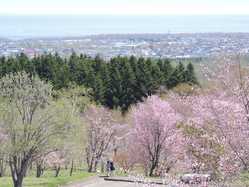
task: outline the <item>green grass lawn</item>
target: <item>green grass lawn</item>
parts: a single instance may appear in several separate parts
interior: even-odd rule
[[[69,170],[62,170],[60,173],[59,177],[55,178],[54,175],[54,171],[45,171],[44,175],[40,178],[36,178],[35,176],[29,176],[24,179],[23,187],[56,187],[60,185],[67,184],[71,182],[75,182],[84,180],[94,175],[83,171],[77,171],[72,174],[74,175],[70,177],[69,174]],[[0,178],[0,187],[13,187],[13,185],[11,177],[2,177],[4,178]]]

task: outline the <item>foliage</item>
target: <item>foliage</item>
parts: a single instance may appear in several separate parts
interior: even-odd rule
[[[68,120],[68,115],[65,111],[65,105],[61,108],[54,103],[51,99],[52,91],[52,87],[51,85],[40,80],[37,76],[28,74],[24,72],[17,73],[14,73],[7,75],[0,80],[1,96],[5,101],[1,103],[0,110],[0,123],[2,131],[6,138],[4,142],[7,149],[3,150],[3,154],[7,155],[7,161],[10,167],[13,180],[15,187],[20,187],[28,169],[28,166],[42,155],[47,153],[56,148],[59,138],[63,138],[63,136],[70,127]]]
[[[38,56],[31,59],[27,58],[23,53],[14,58],[0,58],[0,78],[12,72],[26,71],[31,74],[38,74],[42,80],[51,82],[54,89],[68,88],[73,82],[80,86],[84,86],[89,92],[91,99],[98,103],[113,109],[120,108],[124,113],[133,104],[143,101],[144,98],[156,93],[160,87],[169,89],[174,87],[181,83],[186,83],[191,85],[198,84],[195,74],[193,65],[189,63],[186,68],[180,62],[175,68],[169,60],[156,60],[132,57],[115,57],[108,61],[104,61],[98,55],[94,58],[82,55],[77,56],[74,52],[69,59],[64,59],[56,54],[54,55],[50,54]]]

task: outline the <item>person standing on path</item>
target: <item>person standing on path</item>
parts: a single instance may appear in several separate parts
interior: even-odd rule
[[[108,178],[111,174],[111,163],[108,159],[106,166],[106,170]]]
[[[110,164],[110,172],[111,176],[113,176],[115,169],[113,161],[111,161]]]

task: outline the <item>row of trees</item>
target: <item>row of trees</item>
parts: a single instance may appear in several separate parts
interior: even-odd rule
[[[117,130],[119,127],[113,117],[113,112],[103,107],[98,107],[88,104],[88,98],[84,96],[84,88],[74,87],[54,92],[52,85],[43,81],[36,75],[32,75],[25,72],[9,73],[0,80],[0,141],[1,145],[0,150],[0,173],[3,177],[6,173],[6,166],[9,166],[10,171],[13,181],[14,187],[22,187],[23,179],[28,175],[28,171],[33,170],[36,166],[36,177],[41,177],[46,168],[55,169],[55,177],[58,177],[61,167],[70,168],[69,174],[72,175],[74,169],[79,166],[86,163],[88,167],[88,172],[96,172],[99,162],[105,153],[110,150],[111,145],[113,145]]]
[[[82,107],[83,103],[82,98],[82,90],[77,88],[57,91],[56,95],[52,90],[52,85],[43,81],[37,76],[28,74],[24,72],[11,73],[1,78],[0,83],[1,92],[0,99],[0,170],[2,174],[3,162],[8,163],[15,187],[21,187],[23,179],[31,165],[35,163],[37,167],[37,176],[42,175],[44,163],[55,168],[57,177],[61,166],[71,165],[71,172],[77,159],[84,157],[90,173],[96,171],[100,162],[105,156],[114,158],[119,165],[126,172],[136,165],[142,166],[146,174],[152,176],[167,173],[173,169],[179,169],[180,171],[211,172],[215,177],[232,176],[248,169],[249,164],[248,151],[249,144],[248,139],[249,135],[248,116],[248,78],[249,71],[237,64],[229,64],[219,67],[217,72],[209,72],[205,69],[204,73],[212,85],[207,89],[199,89],[187,94],[169,93],[163,99],[155,95],[148,97],[145,101],[133,106],[126,116],[114,114],[114,111],[105,108],[92,105],[86,109]],[[84,141],[84,145],[79,144]],[[75,155],[79,157],[75,160]]]
[[[126,165],[132,168],[136,162],[142,164],[146,174],[150,176],[167,173],[172,169],[178,169],[178,171],[191,171],[197,173],[211,173],[213,177],[221,179],[230,179],[244,171],[248,171],[249,162],[248,151],[249,139],[248,108],[248,73],[248,69],[241,68],[239,64],[234,64],[228,63],[217,68],[217,72],[208,72],[206,68],[204,72],[211,84],[211,87],[197,90],[193,93],[188,95],[182,95],[174,93],[168,94],[166,100],[163,100],[157,96],[150,97],[144,102],[134,107],[131,112],[133,126],[130,130],[129,137],[123,139],[128,142],[126,146],[119,156],[126,160]],[[128,152],[127,156],[124,157],[122,152]]]
[[[122,110],[127,110],[129,105],[138,101],[127,97],[132,95],[134,91],[136,78],[131,75],[135,72],[129,70],[131,65],[136,65],[132,68],[139,68],[137,72],[143,72],[138,78],[148,78],[136,90],[137,92],[146,92],[151,96],[161,83],[166,80],[161,71],[157,71],[159,66],[167,66],[164,70],[172,69],[168,61],[164,61],[153,62],[148,59],[124,58],[118,57],[113,59],[108,63],[103,62],[99,57],[93,59],[83,56],[76,56],[74,53],[69,60],[60,57],[56,55],[46,55],[29,59],[23,54],[15,58],[1,58],[1,77],[0,86],[1,90],[0,115],[0,140],[1,144],[0,157],[0,174],[4,176],[5,162],[9,165],[14,185],[16,187],[22,186],[23,179],[26,175],[29,168],[35,164],[37,169],[37,177],[41,177],[45,165],[55,168],[58,177],[61,165],[67,165],[71,161],[71,175],[75,164],[74,156],[83,157],[81,151],[83,146],[79,147],[81,140],[86,142],[85,154],[89,172],[95,171],[103,153],[106,152],[113,140],[116,130],[109,111],[105,113],[106,109],[92,110],[85,119],[87,124],[85,137],[83,137],[83,131],[79,137],[74,136],[80,131],[81,127],[75,125],[78,118],[83,110],[81,99],[86,94],[84,88],[71,89],[73,82],[79,85],[83,85],[90,89],[90,95],[92,99],[111,108],[123,106]],[[191,65],[188,66],[189,71],[185,70],[184,66],[181,64],[174,70],[176,72],[181,70],[180,76],[187,77],[187,72],[194,71]],[[113,98],[122,99],[125,104],[121,105],[120,100],[115,106],[112,106]],[[109,94],[106,103],[100,99],[104,97],[99,93]],[[104,88],[99,87],[105,82],[107,86]],[[140,97],[148,96],[144,93]],[[117,90],[120,85],[124,87]],[[101,92],[103,88],[107,90]],[[97,97],[98,93],[101,97]]]
[[[24,54],[21,54],[15,58],[0,58],[0,78],[7,74],[21,71],[25,71],[32,74],[37,74],[42,80],[49,81],[52,83],[54,89],[60,89],[69,87],[72,83],[88,88],[88,92],[92,99],[96,102],[112,109],[120,108],[123,112],[128,110],[131,105],[141,101],[148,96],[156,93],[161,88],[169,89],[174,87],[181,83],[198,84],[193,65],[190,63],[185,67],[181,62],[175,66],[168,60],[156,60],[132,57],[114,57],[108,62],[105,61],[98,56],[94,58],[82,55],[78,56],[74,52],[69,59],[65,59],[55,54],[42,55],[31,59],[27,58]]]

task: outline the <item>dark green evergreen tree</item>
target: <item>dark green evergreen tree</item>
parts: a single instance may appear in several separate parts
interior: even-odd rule
[[[128,110],[131,105],[141,101],[148,96],[156,93],[161,86],[169,89],[174,87],[181,83],[198,84],[193,65],[189,63],[186,68],[181,62],[174,68],[169,60],[144,58],[137,58],[133,56],[129,57],[122,57],[118,56],[113,58],[109,61],[105,61],[98,55],[94,58],[82,54],[78,56],[74,51],[69,58],[63,58],[57,54],[44,54],[33,58],[29,58],[24,54],[17,55],[16,57],[0,57],[0,78],[9,73],[14,72],[25,71],[31,74],[38,74],[41,79],[47,81],[51,82],[56,90],[66,88],[73,84],[82,85],[90,90],[89,95],[96,102],[112,109],[119,108],[124,112]]]
[[[189,84],[198,84],[198,83],[195,73],[193,64],[191,62],[189,63],[188,63],[185,73],[185,82]]]

